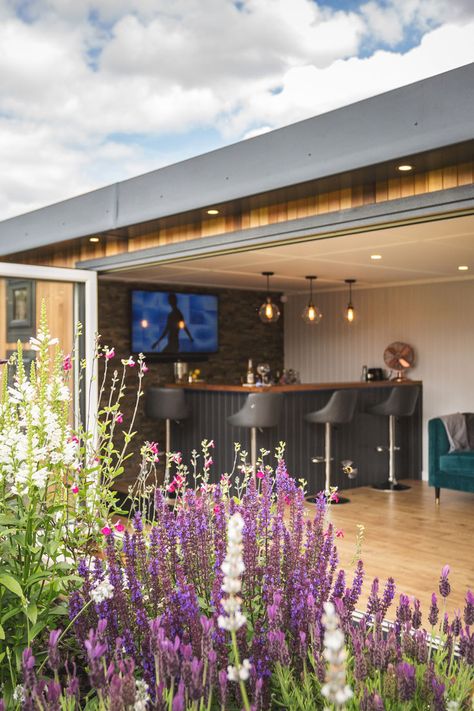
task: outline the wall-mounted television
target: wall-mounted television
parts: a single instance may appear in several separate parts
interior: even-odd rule
[[[143,353],[161,360],[197,360],[218,351],[218,296],[210,294],[187,293],[174,291],[131,290],[131,344],[133,353]]]

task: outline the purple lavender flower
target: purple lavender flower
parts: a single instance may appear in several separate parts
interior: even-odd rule
[[[380,610],[382,614],[384,618],[394,598],[396,586],[393,577],[389,577],[387,580],[382,598]]]
[[[415,694],[416,689],[415,668],[407,662],[402,662],[396,666],[398,694],[401,701],[408,701],[412,699]]]
[[[422,615],[421,610],[420,603],[419,599],[415,598],[414,603],[414,608],[412,618],[412,627],[415,629],[419,629],[421,625],[422,619]]]
[[[468,590],[466,594],[466,599],[465,597],[466,602],[464,610],[464,621],[467,626],[470,626],[474,624],[474,595],[471,590]]]
[[[52,671],[57,671],[61,665],[61,661],[60,654],[58,648],[58,642],[61,635],[61,630],[54,630],[50,632],[48,646],[48,663]]]
[[[450,594],[451,588],[448,578],[450,570],[449,565],[445,565],[442,570],[439,583],[439,593],[443,598],[447,598]]]
[[[458,611],[455,611],[455,615],[453,620],[451,624],[451,631],[454,637],[458,637],[462,628],[462,622],[460,610],[456,610]]]
[[[396,612],[396,620],[402,624],[410,622],[412,617],[412,612],[410,606],[410,601],[408,596],[402,593],[399,600],[399,605]]]
[[[431,626],[433,627],[437,624],[439,617],[439,611],[436,594],[432,593],[430,609],[428,620]]]

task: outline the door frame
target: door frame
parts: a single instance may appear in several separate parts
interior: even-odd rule
[[[96,423],[98,390],[97,365],[95,357],[96,339],[98,331],[98,296],[97,273],[89,270],[30,265],[6,262],[0,262],[0,278],[25,279],[55,282],[66,282],[74,284],[73,313],[73,323],[81,322],[83,326],[84,347],[80,357],[85,359],[84,378],[85,384],[82,389],[81,395],[83,399],[81,405],[85,415],[84,422]],[[80,400],[78,378],[75,378],[75,401],[79,406]]]

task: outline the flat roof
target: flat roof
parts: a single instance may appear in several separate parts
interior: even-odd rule
[[[128,226],[329,176],[473,139],[474,91],[474,62],[464,66],[338,109],[124,181],[0,222],[0,250],[5,255]]]

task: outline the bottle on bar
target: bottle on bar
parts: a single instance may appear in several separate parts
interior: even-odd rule
[[[254,385],[255,383],[255,379],[254,375],[252,359],[248,358],[248,363],[246,381],[248,385]]]

